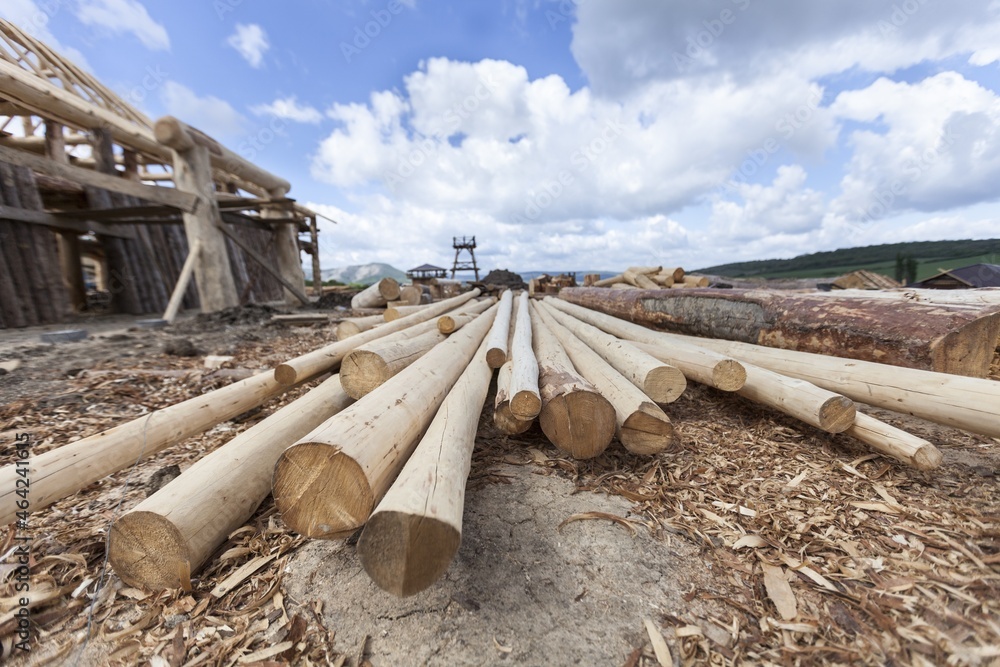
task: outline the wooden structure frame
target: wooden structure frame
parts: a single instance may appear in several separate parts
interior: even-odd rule
[[[307,300],[299,250],[312,254],[314,274],[319,272],[317,214],[287,197],[291,184],[241,157],[207,135],[170,116],[154,123],[86,72],[10,22],[0,19],[0,236],[4,247],[0,255],[0,328],[59,322],[87,307],[81,264],[81,241],[99,244],[112,283],[107,286],[117,311],[135,314],[164,312],[192,244],[197,240],[202,250],[192,261],[196,288],[182,290],[184,305],[210,312],[244,303],[284,299],[291,304]],[[42,299],[52,302],[48,308],[35,306]],[[299,241],[299,233],[309,233],[308,240]]]

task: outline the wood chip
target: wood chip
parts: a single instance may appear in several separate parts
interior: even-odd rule
[[[785,578],[783,570],[779,567],[762,563],[761,565],[764,576],[764,585],[769,597],[772,601],[783,619],[787,621],[797,617],[797,602],[794,594],[788,582]]]
[[[238,659],[238,664],[244,664],[262,661],[282,653],[293,647],[293,642],[289,641],[285,641],[275,645],[246,655]]]
[[[559,524],[558,529],[562,529],[563,526],[573,522],[585,520],[608,520],[623,526],[627,528],[633,537],[637,536],[637,531],[633,523],[627,519],[613,514],[593,511],[594,512],[587,512],[574,514],[569,517]]]
[[[278,557],[277,553],[266,556],[261,556],[250,561],[241,567],[221,582],[211,591],[211,595],[217,598],[221,598],[234,589],[266,565]]]
[[[651,619],[645,617],[644,624],[656,657],[661,667],[673,667],[673,661],[671,653],[662,634]]]

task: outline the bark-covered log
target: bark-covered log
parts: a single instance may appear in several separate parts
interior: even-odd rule
[[[675,332],[723,339],[975,377],[986,377],[1000,333],[1000,310],[965,306],[931,305],[860,296],[839,298],[833,295],[793,294],[756,290],[607,290],[591,288],[568,288],[560,291],[560,299],[641,324]]]

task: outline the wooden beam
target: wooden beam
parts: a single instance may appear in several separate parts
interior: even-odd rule
[[[290,282],[275,269],[255,250],[247,244],[234,232],[229,229],[224,225],[219,225],[218,228],[227,236],[251,258],[255,261],[266,271],[271,275],[299,300],[305,305],[310,305],[311,303],[308,296],[300,289],[295,285]]]
[[[198,261],[202,246],[200,240],[195,240],[188,253],[164,314],[163,318],[168,324],[174,321],[182,303],[196,265]]]
[[[513,292],[506,289],[501,296],[499,311],[487,340],[489,346],[486,357],[490,369],[498,369],[507,362],[509,333],[513,310]]]
[[[541,401],[538,384],[539,374],[538,366],[532,346],[531,321],[528,292],[522,292],[519,297],[511,348],[512,372],[510,406],[511,413],[520,421],[534,420],[541,411]]]
[[[45,226],[57,230],[83,235],[91,232],[114,237],[130,239],[135,238],[135,230],[115,225],[106,225],[96,222],[70,220],[48,212],[16,208],[0,204],[0,219],[5,219]]]
[[[169,206],[187,212],[194,212],[198,205],[198,198],[192,194],[175,189],[144,185],[130,180],[70,165],[60,164],[47,158],[0,146],[0,160],[15,165],[28,167],[39,173],[66,179],[80,184],[133,196],[144,200]]]

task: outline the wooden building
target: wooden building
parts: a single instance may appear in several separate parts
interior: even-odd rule
[[[968,289],[992,287],[1000,287],[1000,265],[980,263],[960,268],[948,270],[942,270],[937,274],[931,277],[913,284],[909,287],[936,289]]]
[[[291,184],[246,160],[203,133],[172,117],[151,121],[80,68],[11,23],[0,19],[0,328],[63,322],[87,307],[87,291],[103,290],[116,313],[157,314],[183,306],[209,312],[251,302],[284,300],[290,303],[307,302],[300,252],[303,248],[318,256],[316,214],[287,197]]]

